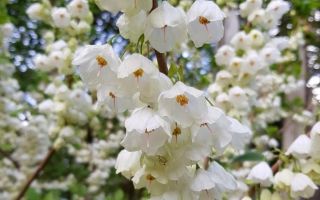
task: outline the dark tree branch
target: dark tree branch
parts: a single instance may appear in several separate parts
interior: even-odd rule
[[[54,154],[55,150],[54,148],[51,148],[48,153],[46,157],[44,159],[38,166],[38,167],[34,173],[28,180],[21,190],[18,195],[15,199],[16,200],[20,200],[24,195],[27,190],[33,181],[35,179],[36,179],[39,174],[48,162],[52,156]]]
[[[20,166],[18,162],[11,158],[10,154],[2,149],[0,147],[0,154],[4,157],[10,160],[17,169],[19,169]]]
[[[168,75],[168,69],[166,61],[166,58],[164,53],[161,53],[156,50],[154,50],[155,52],[160,72],[166,75]],[[158,7],[158,2],[157,0],[153,0],[153,4],[151,9],[150,12],[150,13],[155,9]]]

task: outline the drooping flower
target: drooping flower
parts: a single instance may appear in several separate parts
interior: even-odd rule
[[[170,5],[167,1],[163,1],[157,8],[150,13],[147,19],[146,27],[144,32],[146,41],[148,39],[150,43],[158,52],[163,53],[172,50],[174,44],[178,42],[184,42],[187,38],[186,16],[184,12],[181,8],[176,8]]]
[[[242,17],[246,17],[256,10],[260,9],[262,5],[262,0],[246,0],[245,2],[241,3],[239,7],[240,7],[240,13]]]
[[[84,48],[80,53],[72,62],[73,65],[79,66],[79,70],[80,76],[84,83],[90,86],[100,85],[98,84],[104,83],[108,85],[117,85],[117,81],[118,82],[116,73],[118,68],[120,64],[120,60],[115,53],[110,45],[106,44],[107,45],[88,45],[84,47]]]
[[[296,173],[291,183],[290,192],[290,196],[293,198],[301,197],[305,198],[309,198],[313,196],[315,192],[318,188],[308,176],[302,173]]]
[[[305,158],[310,155],[311,149],[311,141],[309,137],[305,135],[300,135],[289,147],[285,154],[286,156],[291,155],[295,157],[296,158],[300,159]]]
[[[62,8],[57,8],[53,9],[52,13],[51,15],[55,26],[59,28],[65,28],[70,25],[71,18],[70,14],[67,10],[66,8],[60,7]]]
[[[250,180],[255,183],[258,183],[263,186],[269,187],[273,182],[273,173],[269,165],[265,162],[260,162],[260,163],[254,166],[251,170],[247,178],[249,180]]]
[[[191,39],[194,43],[196,47],[200,47],[204,44],[216,43],[223,37],[224,29],[222,21],[225,17],[225,15],[215,3],[211,1],[201,0],[196,0],[193,4],[187,14],[188,20],[188,31]]]
[[[81,19],[82,19],[88,16],[89,12],[90,12],[88,2],[85,0],[72,0],[67,6],[67,8],[70,13],[72,17],[77,17]]]
[[[205,98],[203,92],[194,88],[185,85],[181,82],[177,82],[173,87],[168,90],[161,93],[159,97],[158,103],[159,103],[158,111],[160,115],[169,117],[173,119],[183,128],[185,128],[191,125],[195,119],[199,119],[207,114],[208,110]]]
[[[142,11],[138,13],[138,14],[131,17],[124,14],[120,16],[116,24],[119,29],[121,36],[127,39],[130,39],[131,42],[133,42],[137,43],[140,36],[144,33],[147,17],[147,13],[146,11]]]
[[[234,58],[235,54],[235,52],[233,48],[227,45],[225,45],[220,47],[215,55],[215,60],[218,65],[227,66],[228,66],[232,58]]]
[[[284,169],[281,171],[276,173],[274,179],[274,187],[280,190],[288,190],[290,187],[292,180],[294,177],[294,173],[288,169]]]

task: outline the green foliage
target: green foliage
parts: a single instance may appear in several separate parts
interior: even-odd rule
[[[9,18],[7,14],[7,10],[6,5],[7,1],[5,0],[1,0],[0,3],[0,12],[1,10],[0,15],[0,25],[3,24],[4,24],[9,21]]]
[[[253,161],[262,161],[264,160],[264,156],[261,153],[257,152],[246,152],[245,154],[238,156],[233,159],[232,163],[238,162]]]
[[[26,199],[27,200],[41,200],[41,194],[38,193],[34,190],[36,189],[30,188],[29,187],[25,195]]]

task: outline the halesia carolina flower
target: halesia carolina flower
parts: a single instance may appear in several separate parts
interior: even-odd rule
[[[35,3],[31,5],[31,7],[30,5],[26,11],[27,14],[30,19],[32,19],[41,20],[42,18],[42,10],[44,10],[44,8],[42,4],[38,3]]]
[[[246,0],[246,1],[240,4],[240,13],[242,17],[245,17],[249,15],[256,10],[261,8],[262,4],[262,0]]]
[[[252,42],[251,43],[251,39],[244,31],[240,31],[242,32],[239,32],[235,35],[234,36],[231,40],[230,42],[232,46],[236,49],[246,50],[249,49]]]
[[[194,43],[196,47],[200,47],[204,44],[216,43],[222,38],[224,33],[224,29],[222,21],[225,17],[225,15],[215,3],[211,1],[201,0],[196,0],[191,7],[187,14],[188,20],[188,31],[191,39]]]
[[[130,151],[136,151],[141,150],[148,155],[155,155],[158,149],[163,146],[166,141],[171,138],[170,125],[167,120],[158,115],[153,109],[146,107],[141,109],[137,109],[132,113],[131,117],[126,120],[125,125],[127,132],[125,138],[120,144]]]
[[[141,168],[140,164],[140,160],[142,153],[141,151],[130,152],[124,149],[118,154],[117,161],[115,166],[116,170],[116,173],[122,173],[125,177],[129,179]]]
[[[260,162],[260,163],[253,167],[250,172],[247,178],[249,180],[250,180],[255,183],[258,183],[263,186],[268,187],[273,184],[273,173],[269,165],[265,162]]]
[[[310,135],[311,142],[311,157],[317,161],[319,161],[320,159],[320,127],[320,122],[318,122],[312,127]]]
[[[313,196],[315,192],[318,188],[310,178],[306,175],[302,173],[296,173],[291,183],[290,191],[290,195],[292,198],[296,198],[299,196],[305,198],[309,198]]]
[[[156,100],[159,94],[160,82],[160,73],[157,67],[153,63],[153,62],[148,59],[140,54],[135,53],[128,58],[124,61],[122,63],[119,67],[118,71],[119,93],[121,95],[124,97],[132,97],[135,93],[139,92],[145,99],[152,98]]]
[[[289,147],[285,155],[290,155],[290,154],[296,158],[300,159],[305,158],[309,156],[311,152],[311,142],[310,138],[306,135],[300,135]]]
[[[227,66],[228,66],[232,58],[234,58],[235,54],[235,52],[233,48],[227,45],[225,45],[219,48],[217,53],[215,55],[215,60],[218,65]]]
[[[133,16],[137,14],[142,10],[149,12],[151,10],[152,6],[152,0],[95,0],[96,4],[100,7],[114,14],[116,14],[120,11],[124,12],[125,14],[129,16]]]
[[[147,20],[146,27],[144,32],[146,40],[149,40],[150,44],[158,51],[162,53],[172,50],[174,44],[178,42],[180,43],[186,40],[187,38],[186,16],[184,12],[181,8],[176,8],[170,5],[167,1],[163,1],[157,8],[150,13]]]
[[[117,85],[117,77],[116,73],[119,65],[120,65],[120,60],[115,53],[110,45],[106,44],[107,45],[86,45],[80,53],[72,62],[73,65],[79,66],[79,70],[80,76],[84,83],[90,86],[94,86],[98,85],[102,83],[109,85]]]
[[[120,16],[116,24],[119,29],[121,36],[127,39],[130,39],[131,42],[137,43],[140,37],[144,32],[147,19],[147,12],[145,11],[140,11],[138,14],[131,17],[124,14]]]
[[[271,1],[268,5],[266,9],[266,12],[271,14],[275,16],[275,17],[279,19],[286,13],[290,10],[290,6],[289,2],[280,0],[274,0],[276,1]]]
[[[195,119],[199,119],[207,114],[208,110],[205,98],[203,92],[194,88],[186,86],[181,82],[177,82],[173,87],[168,90],[161,93],[158,100],[159,105],[158,106],[158,111],[160,115],[165,116],[172,118],[183,128],[185,128],[191,125]]]
[[[51,15],[54,23],[56,27],[61,28],[65,28],[69,26],[71,19],[71,17],[69,13],[66,8],[54,8]]]
[[[80,18],[81,19],[82,19],[88,16],[90,11],[89,8],[88,2],[85,0],[72,0],[67,6],[68,11],[70,12],[71,16]]]

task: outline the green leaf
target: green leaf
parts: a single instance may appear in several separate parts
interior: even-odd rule
[[[51,191],[45,195],[43,199],[44,200],[60,200],[60,199],[59,195],[57,191]]]
[[[178,67],[178,71],[179,81],[183,82],[184,80],[183,70],[183,66],[180,65],[179,69]]]
[[[69,187],[69,189],[72,193],[77,195],[80,196],[85,196],[87,193],[87,188],[84,184],[78,183],[77,183],[73,184],[73,185]]]
[[[123,200],[124,198],[124,192],[122,190],[118,189],[115,193],[114,198],[114,200]]]
[[[269,126],[268,128],[267,126],[266,132],[267,132],[269,136],[271,136],[278,132],[279,128],[276,126]]]
[[[244,154],[239,156],[235,157],[232,162],[234,163],[235,162],[253,161],[262,161],[264,160],[264,156],[261,153],[257,152],[248,152]]]
[[[34,190],[36,189],[30,188],[29,188],[26,193],[25,196],[27,200],[41,200],[41,195]]]
[[[176,65],[172,62],[171,61],[170,67],[168,73],[168,77],[170,78],[174,77],[174,76],[178,71],[178,69]]]

